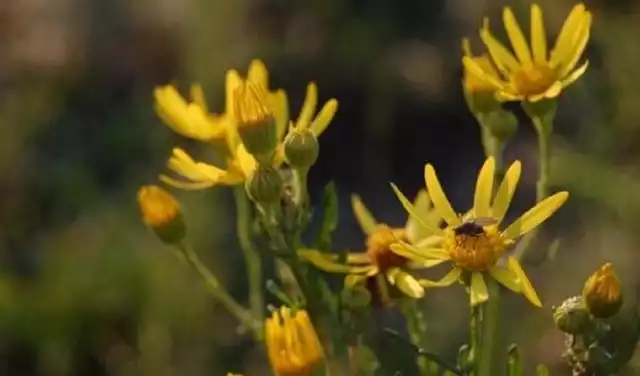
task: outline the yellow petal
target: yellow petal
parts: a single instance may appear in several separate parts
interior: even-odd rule
[[[309,125],[314,114],[316,110],[318,98],[318,92],[317,87],[315,83],[312,82],[308,84],[307,89],[305,100],[301,111],[296,124],[296,128],[301,129],[306,129]]]
[[[419,260],[421,261],[413,260],[407,263],[407,266],[411,269],[427,269],[441,264],[450,260],[442,259],[428,259],[430,260],[424,259],[426,260]]]
[[[485,70],[478,62],[477,60],[471,57],[465,56],[462,60],[465,69],[471,74],[491,85],[497,90],[502,89],[505,85],[493,72]]]
[[[246,178],[250,177],[257,168],[257,162],[253,156],[247,151],[243,144],[239,144],[236,150],[236,157],[239,163],[239,166],[243,173]]]
[[[459,280],[462,271],[459,267],[455,267],[445,275],[441,280],[437,281],[432,281],[424,279],[419,280],[419,283],[424,287],[445,287],[450,286],[454,283]]]
[[[352,209],[357,221],[359,224],[362,230],[366,235],[370,235],[374,231],[378,224],[374,217],[364,204],[359,196],[354,194],[351,198]]]
[[[413,207],[415,208],[417,214],[426,222],[433,224],[434,227],[438,226],[440,219],[436,212],[432,209],[431,202],[425,189],[421,189],[416,196],[413,203]],[[410,243],[414,244],[424,238],[434,234],[426,230],[421,226],[417,222],[412,216],[409,216],[405,226],[407,237]]]
[[[250,81],[267,89],[269,88],[268,82],[269,80],[269,74],[267,69],[265,65],[262,61],[258,59],[253,59],[250,64],[247,77]]]
[[[590,31],[592,16],[588,11],[579,31],[574,44],[570,50],[568,51],[564,61],[559,62],[560,65],[559,76],[563,77],[569,74],[574,69],[581,57],[588,42],[590,35]]]
[[[490,275],[497,281],[504,286],[514,292],[519,293],[522,291],[521,286],[518,280],[515,275],[508,270],[498,266],[493,266],[489,271]]]
[[[532,60],[528,44],[518,23],[513,13],[509,7],[505,7],[503,13],[503,20],[507,33],[517,57],[522,64],[529,64]]]
[[[390,245],[391,251],[410,260],[422,262],[422,261],[441,260],[445,261],[450,259],[449,254],[441,248],[420,248],[405,242],[399,242]]]
[[[569,192],[559,192],[545,199],[532,208],[515,221],[503,232],[503,236],[509,239],[515,239],[532,230],[547,219],[566,202],[569,196]]]
[[[488,28],[488,21],[485,19],[484,25],[480,31],[480,36],[483,42],[486,46],[496,66],[503,74],[507,75],[511,72],[519,69],[520,64],[509,50],[499,41],[492,35]]]
[[[560,33],[557,38],[549,60],[550,66],[558,66],[567,52],[572,46],[576,33],[580,27],[580,26],[583,21],[586,11],[585,5],[581,3],[575,6],[571,11],[564,23]]]
[[[491,215],[490,208],[491,197],[493,192],[493,184],[495,173],[495,159],[492,157],[487,158],[478,175],[475,190],[473,209],[476,217],[488,217]]]
[[[570,85],[574,82],[584,74],[588,67],[589,63],[588,61],[584,61],[586,62],[577,69],[570,73],[567,77],[563,79],[561,83],[563,88],[564,88]]]
[[[169,185],[180,189],[189,190],[199,190],[209,188],[217,184],[213,181],[205,181],[193,182],[181,181],[177,180],[165,175],[160,175],[159,178],[161,181]]]
[[[454,226],[458,225],[462,222],[459,217],[453,209],[443,190],[441,185],[437,177],[435,170],[431,164],[427,164],[425,167],[425,180],[427,188],[435,209],[438,213],[449,225]]]
[[[324,132],[333,119],[338,108],[338,101],[332,98],[328,101],[325,104],[313,121],[310,127],[313,134],[318,137]]]
[[[506,172],[504,177],[499,187],[494,200],[492,210],[492,215],[498,222],[500,224],[507,212],[518,184],[521,172],[521,163],[518,161],[514,161],[510,166]]]
[[[533,58],[537,64],[546,64],[547,54],[546,34],[543,19],[542,11],[538,4],[531,4],[531,35]]]
[[[399,268],[390,268],[386,274],[388,279],[391,284],[395,286],[406,295],[413,298],[418,299],[423,297],[425,292],[424,289],[415,278],[408,273],[404,271]]]
[[[399,190],[395,184],[390,183],[391,187],[404,208],[415,221],[427,231],[431,233],[439,234],[443,233],[441,229],[426,221],[421,218],[420,215],[405,195]]]
[[[344,282],[347,287],[353,287],[356,285],[361,283],[370,277],[366,275],[362,275],[350,274],[345,277],[345,281]]]
[[[200,84],[193,84],[190,89],[190,93],[192,101],[202,108],[205,112],[208,112],[208,108],[203,88]]]
[[[336,262],[334,257],[337,255],[323,253],[318,251],[308,250],[303,251],[299,251],[298,254],[301,258],[311,263],[318,268],[327,272],[337,273],[360,274],[366,273],[372,269],[373,265],[361,266],[354,266]]]
[[[542,304],[536,292],[528,278],[519,262],[516,258],[511,256],[508,262],[509,268],[515,275],[521,287],[522,292],[529,301],[533,304],[538,307],[542,307]]]
[[[234,92],[240,84],[242,80],[238,72],[233,69],[228,70],[226,75],[225,90],[225,113],[233,119],[234,113],[234,98]]]
[[[270,105],[273,109],[276,122],[276,132],[277,140],[279,141],[283,139],[286,132],[289,121],[289,111],[287,93],[283,90],[279,90],[274,93],[269,95],[269,99]]]
[[[471,306],[475,306],[479,304],[483,303],[489,299],[489,296],[486,284],[483,277],[482,273],[478,272],[473,272],[471,278],[470,294],[470,298]]]

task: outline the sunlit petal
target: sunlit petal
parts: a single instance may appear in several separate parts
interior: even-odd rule
[[[419,280],[419,283],[424,287],[445,287],[450,286],[454,283],[458,281],[461,275],[462,271],[459,267],[455,267],[445,275],[442,279],[438,281],[434,281],[423,279]]]
[[[522,291],[519,283],[517,277],[513,273],[508,270],[498,266],[493,266],[489,271],[490,275],[497,281],[502,285],[507,288],[514,292],[519,293]]]
[[[503,20],[507,33],[517,57],[522,64],[529,64],[532,60],[528,44],[520,27],[513,13],[509,7],[503,9]]]
[[[438,227],[422,219],[417,211],[413,205],[409,200],[399,189],[394,183],[390,183],[391,187],[404,208],[415,221],[427,231],[434,234],[441,234],[442,230]]]
[[[589,63],[588,61],[584,61],[586,62],[583,64],[578,68],[572,72],[565,78],[563,79],[561,83],[563,88],[568,86],[570,85],[583,75],[586,71],[588,67]]]
[[[477,61],[471,57],[465,56],[462,60],[464,66],[468,71],[471,74],[493,86],[496,90],[503,89],[504,83],[500,79],[490,72],[486,71]]]
[[[265,65],[260,59],[255,59],[251,61],[249,66],[247,78],[254,83],[262,86],[266,89],[268,89],[269,74],[267,69]]]
[[[559,62],[561,66],[559,73],[560,77],[563,77],[570,73],[575,67],[580,59],[585,49],[589,39],[592,16],[588,11],[585,16],[585,20],[583,22],[575,43],[571,51],[568,52],[564,61]]]
[[[498,221],[498,224],[501,223],[508,210],[519,181],[521,173],[521,163],[518,161],[514,161],[510,166],[506,172],[504,177],[499,187],[494,200],[492,210],[492,217]]]
[[[358,223],[365,234],[370,235],[374,231],[378,224],[376,220],[364,204],[358,195],[352,195],[351,198],[352,209]]]
[[[558,66],[558,63],[563,60],[562,57],[565,56],[567,50],[571,48],[571,45],[576,32],[584,18],[586,11],[585,5],[581,3],[575,6],[571,11],[563,25],[560,33],[557,38],[549,60],[550,65],[554,66]]]
[[[307,85],[307,90],[306,95],[302,109],[296,123],[296,128],[301,129],[306,129],[309,125],[316,110],[318,99],[318,92],[317,85],[312,82]]]
[[[524,271],[518,260],[514,257],[509,257],[509,269],[514,273],[517,278],[519,283],[521,286],[522,292],[529,301],[533,304],[538,307],[542,307],[542,304],[536,292]]]
[[[509,239],[515,239],[532,230],[547,219],[565,203],[569,196],[569,192],[559,192],[545,199],[532,208],[515,221],[503,232],[503,236]]]
[[[543,19],[542,11],[539,5],[535,3],[531,5],[531,37],[533,57],[535,62],[539,64],[545,64],[547,57],[547,49],[546,34]]]
[[[484,280],[483,274],[479,272],[473,272],[471,276],[470,297],[471,306],[475,306],[484,302],[488,300],[489,296],[486,284]]]
[[[242,80],[238,72],[233,69],[228,70],[226,75],[225,90],[225,112],[230,118],[234,118],[233,111],[234,113],[234,92],[240,84]]]
[[[480,32],[480,36],[483,42],[486,46],[493,60],[497,67],[503,74],[507,75],[511,72],[519,69],[519,63],[510,51],[499,41],[492,35],[488,28],[488,20],[485,18],[484,24]]]
[[[312,250],[306,250],[304,251],[299,251],[298,254],[301,258],[311,263],[318,268],[327,272],[357,274],[367,273],[373,266],[369,265],[365,266],[353,266],[337,262],[334,259],[334,255]]]
[[[438,213],[449,225],[454,226],[458,225],[462,222],[459,217],[453,209],[443,190],[441,185],[438,179],[434,167],[430,164],[425,165],[425,180],[428,192],[435,209]]]
[[[333,98],[327,101],[323,107],[317,115],[310,126],[311,132],[318,138],[326,129],[333,119],[337,111],[338,107],[338,101]]]
[[[490,204],[493,191],[493,184],[495,173],[495,159],[492,157],[487,158],[478,175],[475,190],[473,209],[476,217],[487,217],[491,215],[490,210]]]
[[[390,283],[394,285],[407,296],[418,299],[423,297],[425,292],[424,289],[416,279],[408,273],[399,268],[390,268],[386,274],[388,279]]]

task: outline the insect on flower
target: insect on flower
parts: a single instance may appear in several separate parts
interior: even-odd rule
[[[455,228],[454,229],[455,235],[459,236],[463,235],[476,237],[485,234],[484,227],[498,223],[496,219],[487,217],[482,217],[480,218],[471,218]]]

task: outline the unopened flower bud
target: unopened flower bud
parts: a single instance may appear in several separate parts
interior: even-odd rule
[[[182,217],[179,205],[175,198],[167,191],[155,185],[141,187],[138,191],[138,202],[144,222],[152,229],[161,241],[167,244],[176,244],[183,240],[186,234],[186,227]]]
[[[500,110],[489,112],[490,113],[481,114],[482,125],[488,128],[492,136],[503,142],[505,142],[515,135],[518,129],[518,121],[515,115],[511,112]]]
[[[606,263],[591,275],[586,282],[582,294],[587,308],[594,317],[601,318],[607,318],[616,314],[621,307],[623,300],[621,289],[621,283],[615,272],[611,263]]]
[[[554,309],[553,316],[554,321],[557,327],[562,331],[569,334],[578,334],[584,331],[590,323],[591,319],[589,313],[580,297],[576,296],[567,299],[558,307]]]
[[[269,95],[266,88],[249,81],[245,81],[240,84],[234,92],[234,115],[237,126],[238,132],[247,151],[253,155],[259,162],[266,163],[270,162],[277,145],[277,133],[275,117],[272,109],[269,103]]]
[[[285,137],[284,144],[284,151],[285,157],[290,166],[294,168],[307,169],[311,167],[317,161],[319,154],[319,144],[317,138],[310,129],[302,129],[300,130],[294,129]]]
[[[275,168],[265,165],[259,165],[246,182],[245,186],[247,193],[252,200],[257,203],[266,204],[274,203],[280,201],[282,191],[284,183],[280,172]]]

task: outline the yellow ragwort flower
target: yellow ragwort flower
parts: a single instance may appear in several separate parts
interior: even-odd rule
[[[325,358],[320,341],[307,312],[303,310],[296,310],[283,306],[270,317],[265,320],[265,342],[272,369],[277,376],[300,376],[310,374],[316,366]]]
[[[165,243],[174,243],[183,239],[185,235],[186,231],[185,225],[182,218],[180,207],[176,199],[168,192],[159,186],[150,185],[148,186],[143,186],[138,190],[137,199],[143,220],[149,227],[153,229],[157,236]]]
[[[481,94],[495,94],[496,90],[496,87],[481,76],[476,74],[465,66],[463,66],[463,89],[466,95]],[[472,60],[474,64],[480,67],[484,71],[493,77],[498,77],[499,75],[490,57],[486,54],[477,56],[473,56],[471,49],[469,38],[464,38],[462,42],[462,48],[465,56]]]
[[[443,230],[424,220],[402,193],[394,186],[395,191],[403,205],[413,218],[426,229],[436,234],[417,245],[402,243],[392,246],[392,250],[401,256],[420,262],[442,263],[448,261],[452,263],[453,269],[441,280],[437,282],[422,280],[421,284],[425,287],[437,287],[448,286],[459,280],[465,273],[465,278],[470,275],[470,298],[472,306],[481,303],[489,298],[484,278],[490,276],[506,287],[517,293],[521,293],[536,306],[542,305],[535,291],[517,259],[512,256],[507,256],[507,268],[497,264],[499,260],[516,240],[539,225],[552,215],[568,198],[568,192],[559,192],[547,198],[525,213],[505,229],[500,229],[520,177],[521,165],[518,161],[511,164],[496,192],[493,196],[495,165],[495,160],[491,157],[486,160],[479,173],[476,184],[473,208],[463,216],[454,211],[441,186],[432,165],[427,164],[425,168],[425,177],[428,193],[437,212],[447,225]]]
[[[616,314],[619,310],[622,304],[622,288],[621,283],[615,272],[612,263],[606,263],[591,275],[585,283],[582,295],[588,310],[594,317],[603,318],[607,318]]]
[[[579,78],[587,69],[588,61],[576,68],[589,38],[592,15],[583,4],[576,5],[570,13],[563,26],[552,52],[548,52],[542,11],[537,4],[531,4],[531,49],[510,8],[504,8],[503,21],[515,55],[490,33],[488,19],[484,19],[483,26],[480,31],[480,36],[487,48],[497,71],[492,66],[488,66],[469,54],[462,59],[466,70],[495,88],[498,99],[502,101],[525,101],[534,102],[557,97],[561,91]]]
[[[238,133],[246,150],[258,159],[263,159],[265,163],[270,163],[278,141],[277,129],[275,121],[274,110],[270,105],[268,92],[266,88],[247,80],[240,83],[234,92],[234,114],[237,127]]]
[[[282,89],[272,93],[268,88],[268,72],[263,63],[255,59],[250,66],[247,79],[243,80],[235,70],[228,70],[226,80],[226,106],[224,116],[227,122],[226,129],[226,137],[229,153],[227,160],[227,165],[223,168],[202,162],[198,162],[193,159],[183,150],[179,148],[174,148],[172,156],[168,162],[169,168],[188,180],[178,180],[162,175],[161,180],[173,186],[184,189],[201,189],[219,185],[234,185],[243,184],[253,173],[257,166],[257,160],[247,149],[239,135],[237,121],[238,117],[235,113],[238,107],[235,103],[236,90],[243,84],[263,88],[267,93],[267,108],[274,115],[276,127],[275,138],[277,142],[275,153],[271,160],[273,167],[279,167],[284,161],[284,156],[282,142],[289,123],[288,104],[286,94]],[[328,113],[323,109],[313,122],[320,124],[314,128],[317,132],[318,137],[327,126],[335,113],[335,106],[333,111]],[[313,95],[308,91],[298,123],[311,105],[315,105]],[[315,87],[315,83],[310,83],[308,88]],[[333,102],[329,101],[325,107]]]
[[[424,294],[424,289],[411,274],[407,273],[406,268],[430,267],[434,262],[412,261],[391,251],[391,245],[399,241],[404,241],[414,245],[433,234],[416,223],[415,219],[410,216],[404,228],[393,228],[376,220],[357,195],[352,195],[352,208],[358,222],[363,231],[367,235],[366,252],[349,253],[344,263],[340,263],[338,255],[325,253],[314,250],[305,250],[300,252],[300,256],[324,271],[347,274],[345,285],[352,286],[363,282],[371,291],[374,302],[387,305],[386,281],[395,286],[406,295],[415,298],[421,298]],[[414,206],[421,217],[436,226],[439,219],[434,212],[427,194],[423,189],[416,197]]]

